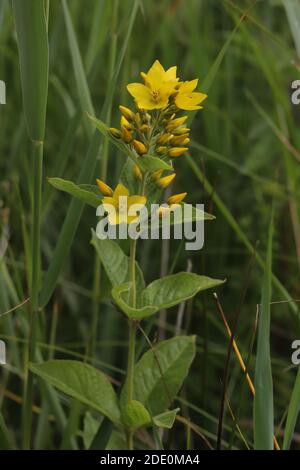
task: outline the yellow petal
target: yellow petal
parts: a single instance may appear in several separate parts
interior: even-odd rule
[[[133,205],[137,204],[141,206],[145,206],[147,200],[146,197],[142,196],[137,196],[138,195],[134,196],[129,196],[128,199],[128,208]]]
[[[113,198],[118,201],[119,197],[122,196],[128,197],[129,196],[129,192],[127,188],[121,183],[119,183],[115,189],[114,191]]]
[[[158,60],[156,60],[151,67],[148,72],[146,81],[149,82],[149,83],[152,88],[156,89],[160,88],[161,85],[164,80],[165,76],[165,71],[163,67]]]
[[[179,93],[190,93],[194,91],[198,84],[198,79],[194,79],[194,80],[182,82],[179,89]]]
[[[130,94],[136,99],[138,103],[142,101],[146,101],[149,99],[150,93],[149,88],[144,85],[140,83],[132,83],[127,85],[127,89]]]
[[[183,94],[179,93],[175,98],[175,103],[178,108],[185,110],[190,110],[201,109],[201,106],[198,105],[203,102],[207,97],[207,95],[199,92],[193,92],[191,93],[185,93]]]
[[[115,197],[104,197],[102,200],[102,204],[105,210],[105,211],[109,211],[109,206],[117,207],[116,206],[116,202],[114,198]]]
[[[176,78],[177,71],[177,67],[175,66],[171,66],[165,73],[165,78],[168,80],[174,80],[178,81],[180,79]]]

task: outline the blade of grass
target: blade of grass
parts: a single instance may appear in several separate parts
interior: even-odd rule
[[[45,306],[48,302],[55,288],[58,277],[67,256],[70,250],[83,210],[84,204],[77,200],[73,200],[70,204],[62,229],[60,233],[56,247],[54,251],[52,259],[44,280],[40,297],[40,302],[41,306]],[[106,96],[102,111],[101,116],[105,117],[113,96],[130,37],[139,4],[139,0],[134,0],[132,3],[131,12],[129,18],[126,34],[118,58],[111,83]],[[101,138],[100,133],[96,130],[94,134],[85,159],[78,179],[78,183],[90,183],[94,175]],[[76,70],[73,71],[76,75]]]
[[[223,216],[227,221],[241,242],[243,243],[250,253],[255,253],[255,257],[258,264],[264,270],[266,264],[262,257],[258,254],[246,235],[237,222],[229,210],[223,202],[205,176],[202,171],[199,167],[191,157],[192,156],[188,155],[186,157],[188,163],[201,183],[203,184],[205,190],[211,197]],[[299,317],[299,310],[297,304],[295,303],[290,295],[278,278],[272,273],[272,281],[274,285],[285,299],[287,300],[292,312]]]
[[[300,410],[300,367],[298,367],[298,370],[289,405],[287,418],[284,435],[283,449],[287,451],[290,447],[297,420]]]
[[[258,335],[255,372],[254,421],[254,450],[273,450],[274,446],[273,440],[274,432],[274,417],[273,386],[270,347],[270,326],[272,286],[271,278],[272,270],[272,249],[273,227],[273,211],[269,228],[266,264],[262,289],[262,294],[258,325]]]
[[[13,8],[16,25],[20,63],[21,80],[24,110],[29,136],[33,146],[33,175],[34,179],[33,192],[34,196],[33,203],[32,250],[32,274],[30,294],[31,300],[30,312],[29,345],[25,362],[25,378],[23,418],[23,448],[30,448],[31,434],[32,408],[33,376],[29,371],[28,365],[29,361],[35,361],[37,315],[38,313],[38,300],[40,284],[40,226],[41,204],[43,160],[43,144],[45,131],[46,111],[48,88],[48,69],[49,57],[46,12],[44,2],[31,0],[25,3],[21,0],[13,0]]]

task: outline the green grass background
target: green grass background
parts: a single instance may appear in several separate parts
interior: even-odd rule
[[[228,280],[217,292],[230,325],[239,311],[236,339],[252,377],[255,371],[256,343],[254,336],[257,306],[261,302],[271,209],[274,203],[272,259],[272,298],[270,332],[274,403],[274,424],[278,441],[282,446],[286,418],[297,370],[291,363],[291,342],[300,337],[298,304],[289,299],[299,299],[300,239],[299,204],[300,155],[299,108],[291,103],[291,82],[299,77],[299,32],[300,4],[293,0],[280,1],[182,0],[110,0],[69,1],[49,0],[49,87],[45,135],[41,246],[43,274],[48,270],[70,202],[70,197],[47,185],[46,176],[57,176],[77,181],[93,133],[84,114],[87,110],[118,127],[119,121],[118,104],[130,105],[126,84],[139,78],[139,71],[146,71],[156,58],[166,67],[177,64],[179,75],[186,80],[199,77],[200,89],[209,95],[203,109],[193,117],[190,156],[176,160],[177,176],[173,192],[188,191],[187,202],[204,202],[207,210],[217,217],[206,225],[204,249],[199,252],[186,252],[181,241],[140,243],[138,255],[148,283],[162,273],[187,269],[189,259],[194,272]],[[70,249],[62,264],[53,295],[40,316],[38,338],[40,358],[74,358],[92,363],[119,382],[124,376],[127,343],[126,323],[110,302],[108,283],[103,273],[99,284],[98,266],[90,239],[96,219],[93,209],[85,207],[74,237],[69,236],[65,250]],[[0,313],[6,312],[28,298],[31,250],[29,241],[33,192],[31,151],[24,118],[16,34],[10,1],[2,0],[0,7],[0,78],[6,82],[7,103],[1,107],[0,144]],[[179,331],[197,335],[197,357],[178,399],[182,414],[193,425],[190,434],[185,424],[178,422],[164,440],[166,448],[185,448],[187,440],[191,448],[207,448],[201,434],[216,446],[223,377],[229,340],[211,291],[207,291],[188,304]],[[25,348],[28,337],[28,308],[26,304],[0,318],[0,335],[7,345],[7,365],[0,370],[0,447],[21,447],[21,407]],[[56,392],[48,393],[40,382],[36,384],[33,403],[43,412],[34,414],[34,448],[82,448],[98,417],[74,411],[74,404]],[[236,358],[231,354],[226,396],[222,448],[253,448],[253,401]],[[97,158],[95,177],[106,172],[106,182],[112,186],[117,183],[124,156],[104,141]],[[143,325],[153,342],[158,335],[170,337],[176,333],[178,311],[169,310],[164,326],[156,322]],[[291,446],[300,449],[299,422]],[[300,384],[294,391],[294,408],[299,407]],[[147,349],[143,338],[139,337],[139,351]]]

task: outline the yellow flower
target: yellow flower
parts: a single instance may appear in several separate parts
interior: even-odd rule
[[[132,83],[127,85],[127,90],[135,99],[139,108],[148,110],[165,108],[168,104],[170,95],[175,92],[175,88],[178,80],[176,77],[176,67],[172,67],[166,71],[164,69],[157,59],[149,70],[147,74],[143,73],[142,76],[145,80],[145,84],[137,83]]]
[[[203,108],[199,104],[203,102],[207,98],[206,94],[198,92],[194,92],[195,88],[196,88],[198,83],[198,79],[194,79],[194,80],[182,82],[179,86],[178,92],[175,97],[175,103],[178,108],[185,110],[195,110]]]
[[[111,225],[116,225],[123,222],[123,223],[130,224],[136,221],[138,217],[138,212],[146,203],[146,197],[137,195],[129,196],[129,191],[123,184],[119,183],[115,189],[111,197],[104,197],[102,201],[103,206],[105,211],[108,212],[108,220]],[[131,206],[137,205],[138,206],[135,208]],[[129,215],[129,211],[134,213]]]
[[[145,82],[145,85],[151,88],[158,88],[163,83],[172,82],[174,88],[179,80],[176,76],[177,70],[177,66],[170,67],[166,72],[165,70],[158,60],[156,60],[151,67],[147,73],[141,72],[141,75]]]

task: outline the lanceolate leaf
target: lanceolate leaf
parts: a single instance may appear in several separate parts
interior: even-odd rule
[[[123,284],[116,286],[112,289],[112,296],[116,304],[120,309],[128,318],[141,319],[145,318],[152,315],[158,311],[157,307],[149,305],[150,306],[144,306],[137,308],[132,307],[128,304],[128,300],[130,297],[130,292],[132,284],[131,281]]]
[[[274,425],[273,396],[273,389],[271,363],[270,348],[270,314],[271,292],[272,241],[272,235],[273,223],[271,219],[269,231],[267,256],[266,265],[262,290],[262,298],[259,318],[255,376],[254,419],[254,450],[273,450]]]
[[[192,273],[181,272],[176,274],[165,277],[154,281],[146,287],[142,293],[141,298],[141,305],[155,305],[159,310],[163,308],[168,308],[178,304],[194,296],[199,292],[219,285],[225,282],[224,280],[218,280]]]
[[[76,361],[68,360],[52,360],[42,363],[32,363],[30,367],[31,371],[50,384],[54,386],[64,393],[78,400],[82,403],[92,408],[107,417],[112,421],[116,423],[120,423],[120,411],[116,394],[111,384],[103,373],[91,366],[87,364]]]
[[[169,308],[195,296],[199,292],[211,288],[224,283],[224,281],[209,278],[205,276],[200,276],[196,274],[183,272],[156,280],[143,289],[138,296],[137,308],[131,307],[128,303],[129,294],[131,287],[131,283],[129,282],[117,285],[112,289],[112,297],[118,306],[129,318],[138,319],[140,320],[154,314],[164,308]]]
[[[53,177],[48,179],[48,182],[57,189],[65,192],[91,206],[97,208],[101,202],[102,197],[96,185],[77,185],[71,181],[65,180],[61,178],[57,178]]]
[[[161,342],[145,353],[135,367],[134,386],[134,399],[139,401],[150,411],[151,415],[156,415],[165,412],[177,394],[188,372],[195,354],[195,336],[180,336]],[[126,381],[121,393],[121,403],[125,404],[127,400],[127,388]]]
[[[25,116],[29,133],[32,140],[39,141],[44,141],[46,110],[47,97],[48,89],[48,45],[47,28],[43,1],[29,0],[12,0],[13,8],[16,25],[20,62],[22,90]]]
[[[283,450],[288,450],[290,447],[293,435],[297,420],[300,410],[300,368],[299,366],[293,390],[289,406],[284,436]]]

